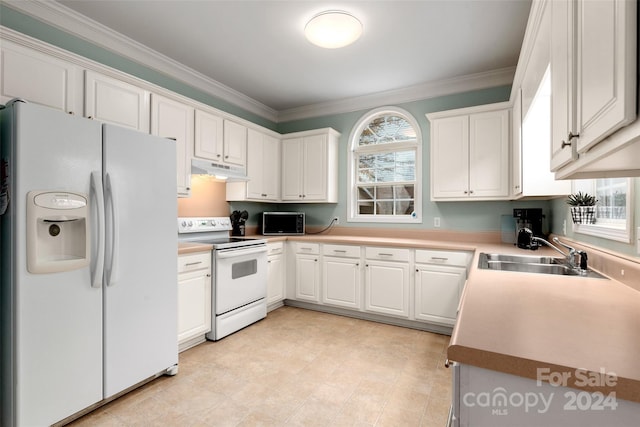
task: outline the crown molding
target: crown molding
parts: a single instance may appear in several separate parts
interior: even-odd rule
[[[43,0],[7,0],[2,3],[7,6],[72,35],[117,54],[128,59],[178,80],[239,107],[247,111],[274,122],[278,122],[278,112],[271,108],[168,57],[107,27],[56,2]]]
[[[40,0],[3,0],[4,5],[88,42],[103,48],[144,66],[159,72],[259,116],[276,123],[350,112],[378,107],[384,105],[412,102],[435,97],[505,85],[513,83],[516,67],[512,67],[420,84],[400,89],[304,106],[280,111],[271,108],[156,51],[54,1]]]
[[[419,101],[430,98],[512,84],[516,67],[508,67],[501,69],[420,84],[400,89],[376,93],[374,94],[321,103],[280,111],[278,116],[279,122],[285,122],[309,118],[357,111],[379,107],[380,105],[397,104]]]

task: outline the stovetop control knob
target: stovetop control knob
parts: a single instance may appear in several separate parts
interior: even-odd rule
[[[193,226],[193,222],[191,221],[192,220],[188,221],[187,225],[189,226],[187,227],[191,227]]]
[[[214,226],[214,228],[217,224],[216,220],[211,220],[210,222],[211,226]]]
[[[181,225],[183,228],[187,226],[187,225],[186,221],[182,221],[181,224]]]

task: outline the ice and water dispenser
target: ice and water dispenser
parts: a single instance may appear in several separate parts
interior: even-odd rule
[[[27,268],[30,273],[50,273],[72,270],[88,266],[90,259],[90,245],[89,214],[88,199],[86,195],[80,193],[47,191],[30,191],[27,196]]]

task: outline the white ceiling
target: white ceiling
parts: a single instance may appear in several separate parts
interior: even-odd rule
[[[517,62],[532,0],[313,1],[177,0],[150,1],[130,0],[57,0],[61,4],[202,74],[278,112],[287,111],[421,85],[427,83],[514,67]],[[364,25],[363,37],[352,45],[341,49],[327,50],[311,45],[303,36],[304,23],[318,12],[329,9],[345,10],[357,16]]]

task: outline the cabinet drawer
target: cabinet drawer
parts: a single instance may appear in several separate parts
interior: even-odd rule
[[[400,261],[409,262],[409,249],[394,248],[374,247],[367,247],[365,253],[367,259],[373,259],[393,261]]]
[[[295,246],[296,250],[296,253],[309,254],[319,254],[320,252],[320,245],[317,243],[307,243],[297,242]]]
[[[323,255],[341,257],[356,258],[360,257],[360,246],[344,245],[324,244],[322,250]]]
[[[268,255],[274,255],[283,253],[284,249],[284,245],[283,242],[273,242],[271,243],[267,243],[267,247]]]
[[[178,257],[178,274],[182,273],[205,269],[209,269],[211,265],[211,252],[203,252],[201,253],[192,254],[186,255],[182,255]]]
[[[471,256],[470,252],[458,252],[438,250],[416,250],[415,261],[417,263],[460,266],[464,267],[468,267]]]

